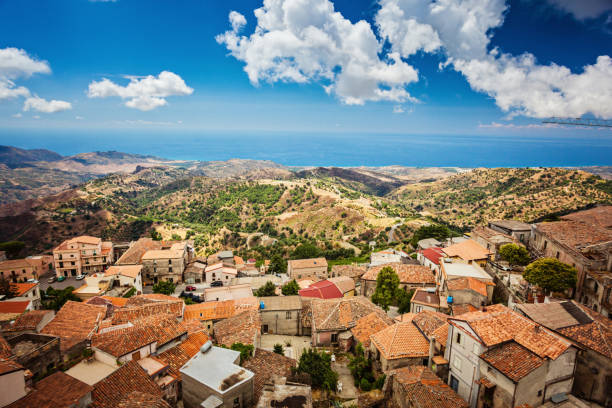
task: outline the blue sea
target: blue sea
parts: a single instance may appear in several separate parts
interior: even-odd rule
[[[373,166],[396,165],[421,167],[434,166],[478,167],[511,167],[612,165],[612,131],[599,131],[589,135],[572,136],[565,133],[558,136],[510,135],[506,136],[466,135],[430,135],[343,133],[305,133],[261,132],[246,133],[228,132],[180,132],[154,131],[148,132],[119,130],[87,132],[79,131],[60,131],[2,130],[0,134],[0,144],[28,148],[43,148],[55,151],[63,155],[70,155],[84,152],[113,150],[175,159],[208,161],[235,158],[270,160],[288,166]]]

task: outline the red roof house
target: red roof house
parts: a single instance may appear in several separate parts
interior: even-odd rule
[[[298,294],[303,297],[307,297],[325,299],[342,298],[343,294],[341,290],[332,282],[328,280],[324,280],[315,283],[311,285],[307,288],[299,290]]]

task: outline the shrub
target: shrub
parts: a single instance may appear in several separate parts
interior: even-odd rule
[[[372,389],[372,385],[371,384],[366,378],[362,378],[359,385],[359,388],[363,391],[367,392],[371,390]]]
[[[174,293],[176,287],[174,283],[167,281],[162,281],[155,284],[154,284],[153,288],[153,292],[168,295],[170,295]]]
[[[280,344],[275,344],[273,349],[274,353],[282,355],[284,355],[284,350],[282,345]]]

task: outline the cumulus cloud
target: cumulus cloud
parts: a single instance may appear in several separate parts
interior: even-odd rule
[[[168,71],[163,71],[156,77],[152,75],[140,78],[138,77],[129,77],[130,82],[125,86],[119,85],[104,77],[101,81],[94,81],[89,84],[88,93],[88,97],[93,98],[119,97],[127,100],[125,104],[128,107],[144,111],[148,111],[163,106],[167,104],[165,97],[189,95],[193,93],[193,89],[189,87],[179,75]]]
[[[9,48],[0,49],[0,100],[21,97],[26,97],[30,95],[30,91],[25,87],[16,85],[14,81],[19,78],[27,78],[36,73],[50,73],[51,71],[47,62],[38,60],[30,57],[23,49]]]
[[[612,10],[612,2],[609,0],[547,0],[548,3],[561,10],[571,14],[577,19],[582,20],[596,18],[607,12]]]
[[[26,111],[32,110],[44,113],[54,113],[58,112],[72,109],[72,106],[70,102],[63,101],[59,100],[51,100],[49,101],[35,95],[27,98],[24,103],[23,110]]]
[[[263,7],[255,10],[257,25],[253,33],[248,36],[239,34],[246,23],[244,16],[234,11],[229,16],[232,29],[216,37],[217,42],[226,46],[232,56],[245,63],[244,69],[252,84],[257,85],[263,82],[321,83],[327,93],[337,96],[345,104],[363,104],[368,101],[379,101],[384,100],[400,102],[413,99],[405,88],[409,84],[418,80],[418,71],[401,59],[398,52],[383,52],[382,44],[366,20],[353,23],[334,10],[333,4],[328,0],[264,0]]]

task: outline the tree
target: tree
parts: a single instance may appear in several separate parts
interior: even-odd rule
[[[398,304],[398,313],[402,314],[410,312],[411,299],[414,294],[414,290],[406,291],[400,288],[398,288],[396,296]]]
[[[321,250],[316,246],[312,244],[299,244],[292,253],[291,256],[292,259],[306,259],[319,257],[321,254]]]
[[[230,349],[240,352],[240,361],[241,365],[245,361],[249,359],[252,355],[254,347],[253,345],[245,344],[239,342],[231,345]]]
[[[0,244],[0,251],[5,251],[9,259],[17,258],[19,254],[25,246],[25,243],[20,241],[9,241],[1,243]]]
[[[399,277],[391,267],[387,266],[382,268],[378,275],[376,288],[372,296],[372,302],[380,306],[386,311],[388,311],[389,307],[392,303],[399,287]]]
[[[276,296],[276,287],[272,282],[268,281],[267,283],[262,286],[254,292],[255,296],[260,297],[272,296]]]
[[[313,387],[320,388],[330,391],[335,391],[338,378],[338,374],[331,369],[331,359],[330,355],[324,352],[320,353],[311,349],[307,349],[302,354],[298,363],[297,372],[306,373],[310,375]]]
[[[562,292],[567,289],[575,287],[577,280],[577,270],[573,267],[562,262],[554,258],[542,258],[533,262],[527,266],[523,274],[524,279],[531,284],[539,286],[547,292]]]
[[[15,286],[7,279],[1,276],[0,281],[0,295],[4,295],[7,299],[12,298],[17,296],[17,291]]]
[[[284,355],[284,349],[282,345],[280,344],[275,344],[273,348],[274,353],[282,355]]]
[[[295,295],[297,295],[300,288],[298,284],[295,279],[294,279],[282,287],[282,294],[286,296]]]
[[[162,236],[158,231],[154,230],[152,230],[150,234],[152,239],[156,241],[160,241],[162,240]]]
[[[174,293],[176,285],[172,282],[166,281],[161,281],[153,285],[153,293],[158,293],[167,295],[171,295]]]
[[[416,230],[410,242],[412,246],[416,248],[419,240],[430,238],[434,238],[440,241],[447,239],[453,235],[452,231],[447,227],[443,225],[429,225],[427,226],[423,226]]]
[[[348,366],[354,379],[354,382],[356,386],[360,387],[363,380],[365,380],[369,383],[375,380],[372,371],[372,361],[365,358],[364,351],[360,342],[355,348],[355,357],[351,358]]]
[[[269,273],[276,274],[286,273],[287,269],[287,263],[280,255],[276,254],[272,256],[269,267],[267,272]]]
[[[81,299],[76,296],[73,292],[75,287],[70,286],[61,290],[56,290],[51,287],[47,289],[45,296],[46,301],[43,302],[44,309],[49,309],[58,310],[68,301],[72,301],[81,302]]]
[[[525,247],[516,244],[510,243],[504,245],[500,247],[499,254],[502,259],[508,262],[512,265],[526,265],[529,263],[530,257],[529,253]]]

